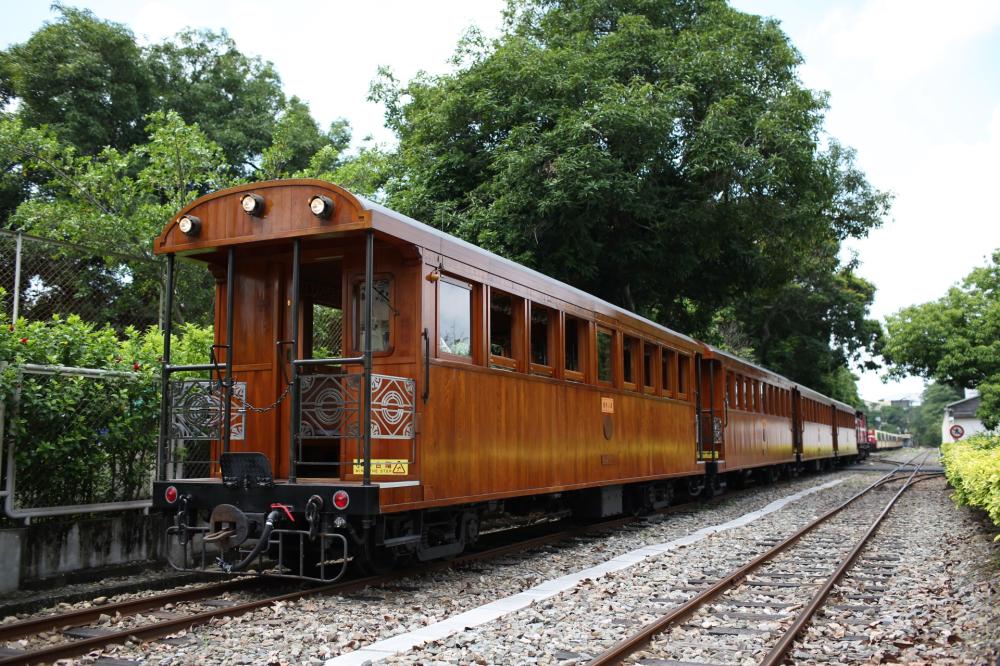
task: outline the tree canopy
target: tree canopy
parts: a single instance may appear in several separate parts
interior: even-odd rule
[[[503,35],[489,43],[472,31],[458,47],[454,74],[418,77],[402,85],[387,71],[373,86],[372,97],[385,102],[387,124],[399,136],[396,170],[384,187],[390,206],[678,329],[712,338],[718,312],[731,312],[760,360],[822,390],[836,388],[834,372],[862,347],[875,345],[880,326],[866,317],[874,288],[837,260],[842,239],[861,236],[881,223],[890,198],[872,187],[855,165],[853,153],[822,133],[826,96],[801,86],[796,73],[801,58],[775,21],[735,11],[721,0],[511,0]]]
[[[961,389],[977,389],[983,397],[979,414],[986,426],[992,428],[1000,426],[1000,250],[996,250],[987,266],[976,268],[961,282],[937,300],[904,308],[887,319],[888,338],[883,352],[895,376],[918,375]]]
[[[153,81],[131,31],[121,24],[96,19],[91,12],[57,4],[58,20],[47,23],[22,44],[12,46],[3,56],[8,84],[6,96],[20,100],[19,113],[27,125],[38,127],[44,125],[53,129],[60,140],[75,146],[83,153],[94,154],[107,146],[125,150],[143,138],[141,118],[153,108]]]
[[[850,363],[864,350],[877,351],[882,329],[867,314],[874,289],[840,258],[843,239],[861,236],[882,222],[890,197],[874,189],[855,165],[854,153],[823,132],[826,96],[803,86],[796,75],[801,58],[775,21],[738,12],[721,0],[511,0],[502,36],[489,43],[473,30],[458,45],[452,74],[419,77],[402,85],[386,71],[373,83],[372,97],[385,103],[387,123],[400,140],[393,151],[370,145],[350,154],[350,128],[342,119],[323,130],[300,99],[285,97],[273,64],[241,52],[225,32],[189,29],[169,40],[140,49],[127,27],[101,20],[89,12],[55,5],[57,16],[26,41],[0,53],[0,96],[17,103],[0,128],[0,148],[0,222],[40,234],[106,243],[118,250],[148,252],[149,239],[171,210],[209,189],[245,180],[302,176],[326,178],[663,323],[747,355],[805,384],[858,404]],[[72,83],[41,95],[32,85],[53,68],[82,74]],[[190,169],[178,170],[177,155],[192,160]],[[46,48],[60,40],[75,47]]]

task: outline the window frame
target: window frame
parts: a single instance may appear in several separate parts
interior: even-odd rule
[[[594,328],[594,350],[595,362],[594,381],[600,386],[613,387],[616,382],[617,370],[616,355],[616,331],[608,327],[598,323]],[[600,356],[601,350],[599,342],[601,334],[606,334],[609,339],[609,379],[605,379],[601,377],[601,369]]]
[[[554,361],[553,354],[557,346],[559,322],[559,311],[547,305],[533,301],[529,301],[527,318],[528,324],[528,352],[527,357],[529,369],[532,374],[550,377],[555,377],[557,365]],[[534,325],[533,315],[536,307],[544,309],[547,315],[546,330],[546,339],[548,364],[540,364],[535,362],[533,357],[534,335],[532,329]]]
[[[665,397],[676,398],[677,374],[677,350],[665,346],[661,348],[660,365],[660,382],[662,393]],[[666,367],[667,372],[665,378],[663,375],[663,368]]]
[[[487,313],[486,330],[487,364],[490,368],[517,372],[524,370],[527,361],[524,357],[525,337],[525,307],[526,299],[503,289],[489,287],[486,302]],[[511,308],[511,357],[492,353],[492,346],[492,303],[494,292],[506,295],[510,298]]]
[[[644,393],[652,395],[656,395],[658,390],[660,367],[659,368],[661,346],[644,339],[641,343],[642,357],[642,384]],[[650,352],[649,375],[647,378],[647,370],[645,361],[647,348]]]
[[[364,352],[358,347],[362,329],[361,296],[361,288],[365,281],[363,276],[355,276],[351,284],[349,293],[351,305],[350,315],[353,320],[350,325],[350,346],[351,352],[359,355]],[[394,274],[390,272],[382,272],[373,274],[373,282],[377,283],[382,280],[387,280],[389,284],[388,304],[389,308],[389,340],[387,349],[380,351],[372,351],[372,358],[391,356],[394,352],[396,340],[396,321],[397,313],[394,305],[396,288]]]
[[[642,343],[640,338],[623,333],[619,336],[621,341],[619,354],[621,359],[621,378],[622,386],[625,390],[634,391],[638,391],[641,384],[642,378],[640,377],[641,367],[638,356],[642,353]],[[626,348],[629,349],[631,362],[627,364],[631,367],[632,381],[626,380]]]
[[[479,365],[477,355],[479,335],[477,289],[481,288],[476,282],[453,275],[442,273],[439,277],[435,286],[435,331],[437,342],[434,346],[436,353],[436,358],[473,365]],[[470,354],[466,356],[441,350],[440,312],[441,297],[440,286],[442,282],[461,288],[469,290],[470,312]]]
[[[686,400],[690,400],[691,383],[691,369],[692,359],[690,354],[678,351],[676,365],[677,388],[676,393],[678,399]]]
[[[566,380],[581,383],[587,383],[587,376],[589,353],[589,335],[590,321],[575,315],[559,311],[560,319],[560,327],[562,342],[562,364],[563,375]],[[566,344],[568,339],[566,323],[568,318],[572,318],[577,324],[576,336],[577,348],[577,363],[580,370],[572,370],[567,367]]]

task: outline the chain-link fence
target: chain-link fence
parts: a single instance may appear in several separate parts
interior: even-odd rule
[[[19,317],[33,321],[48,320],[57,315],[63,318],[75,313],[84,320],[99,325],[107,324],[120,331],[128,326],[144,329],[162,322],[161,310],[164,264],[159,258],[117,253],[82,245],[42,238],[0,229],[0,285],[4,290],[4,310],[13,322]],[[211,322],[212,304],[212,276],[201,267],[180,263],[178,267],[178,291],[175,298],[175,321],[207,324]]]
[[[14,373],[12,397],[5,404],[6,417],[4,439],[6,476],[3,493],[5,513],[12,518],[26,518],[144,507],[149,505],[152,477],[155,466],[159,409],[158,380],[147,375],[103,370],[24,364],[4,371]]]
[[[62,368],[21,363],[4,369],[2,388],[6,398],[0,401],[0,447],[7,448],[0,456],[1,497],[7,517],[30,520],[36,517],[123,509],[147,506],[155,464],[159,411],[159,378],[93,368]],[[3,290],[2,314],[13,323],[64,320],[73,314],[97,328],[109,326],[120,334],[129,326],[143,331],[162,323],[162,295],[165,262],[155,257],[128,255],[0,229],[0,286]],[[177,262],[173,322],[211,325],[213,310],[213,277],[203,266]]]

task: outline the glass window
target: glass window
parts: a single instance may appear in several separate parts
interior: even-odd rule
[[[511,295],[497,290],[491,290],[490,295],[490,351],[492,355],[505,357],[510,359],[514,358],[513,344],[514,338],[514,325],[513,310],[514,300]]]
[[[532,363],[545,366],[552,365],[549,353],[549,348],[551,324],[551,312],[549,308],[532,303],[531,308],[531,355]]]
[[[654,367],[655,357],[655,347],[647,343],[643,343],[643,374],[644,386],[652,389],[655,385]]]
[[[612,335],[610,331],[603,329],[597,329],[597,348],[598,380],[605,382],[613,382],[612,348]]]
[[[639,349],[639,340],[629,336],[624,336],[623,343],[623,360],[624,382],[630,384],[637,384],[637,369]]]
[[[569,371],[578,372],[583,372],[582,356],[583,344],[583,336],[586,330],[586,326],[585,322],[575,317],[567,315],[565,319],[564,346],[564,353],[565,369]]]
[[[669,349],[663,349],[661,363],[661,379],[664,392],[672,392],[674,389],[674,378],[673,380],[676,352]]]
[[[312,303],[312,324],[311,339],[312,358],[335,358],[343,356],[343,318],[341,309],[317,303]]]
[[[438,320],[439,350],[444,353],[472,358],[472,289],[471,285],[442,278],[438,283],[439,302],[438,307]]]
[[[372,352],[383,352],[390,350],[390,329],[392,309],[390,301],[390,294],[391,284],[389,278],[376,278],[373,284],[372,326],[373,332],[371,346]],[[356,321],[354,341],[356,349],[360,351],[364,349],[364,310],[365,286],[363,282],[355,285]]]
[[[677,391],[682,394],[686,394],[688,391],[688,387],[690,363],[690,357],[686,355],[680,354],[678,357],[678,364]]]

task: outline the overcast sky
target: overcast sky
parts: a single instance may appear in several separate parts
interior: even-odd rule
[[[1000,177],[1000,0],[733,0],[738,9],[777,18],[806,61],[800,73],[805,85],[830,92],[830,106],[826,126],[830,135],[857,150],[859,164],[876,186],[896,194],[891,219],[868,239],[848,243],[861,262],[860,272],[878,287],[873,313],[879,319],[907,305],[937,298],[1000,245],[1000,207],[996,199]],[[497,0],[464,0],[337,2],[222,0],[141,1],[64,0],[67,5],[89,7],[97,16],[129,25],[141,42],[156,42],[188,26],[227,29],[242,51],[274,62],[288,94],[305,99],[323,126],[339,116],[350,120],[357,140],[369,135],[385,144],[393,138],[382,126],[382,109],[364,100],[378,65],[388,65],[402,81],[422,70],[437,74],[449,70],[448,60],[459,37],[473,24],[489,36],[498,34],[504,2]],[[48,0],[5,5],[0,31],[0,47],[25,40],[52,15]],[[860,383],[862,397],[869,400],[919,395],[923,383],[915,378],[885,385],[876,373],[865,373]]]

